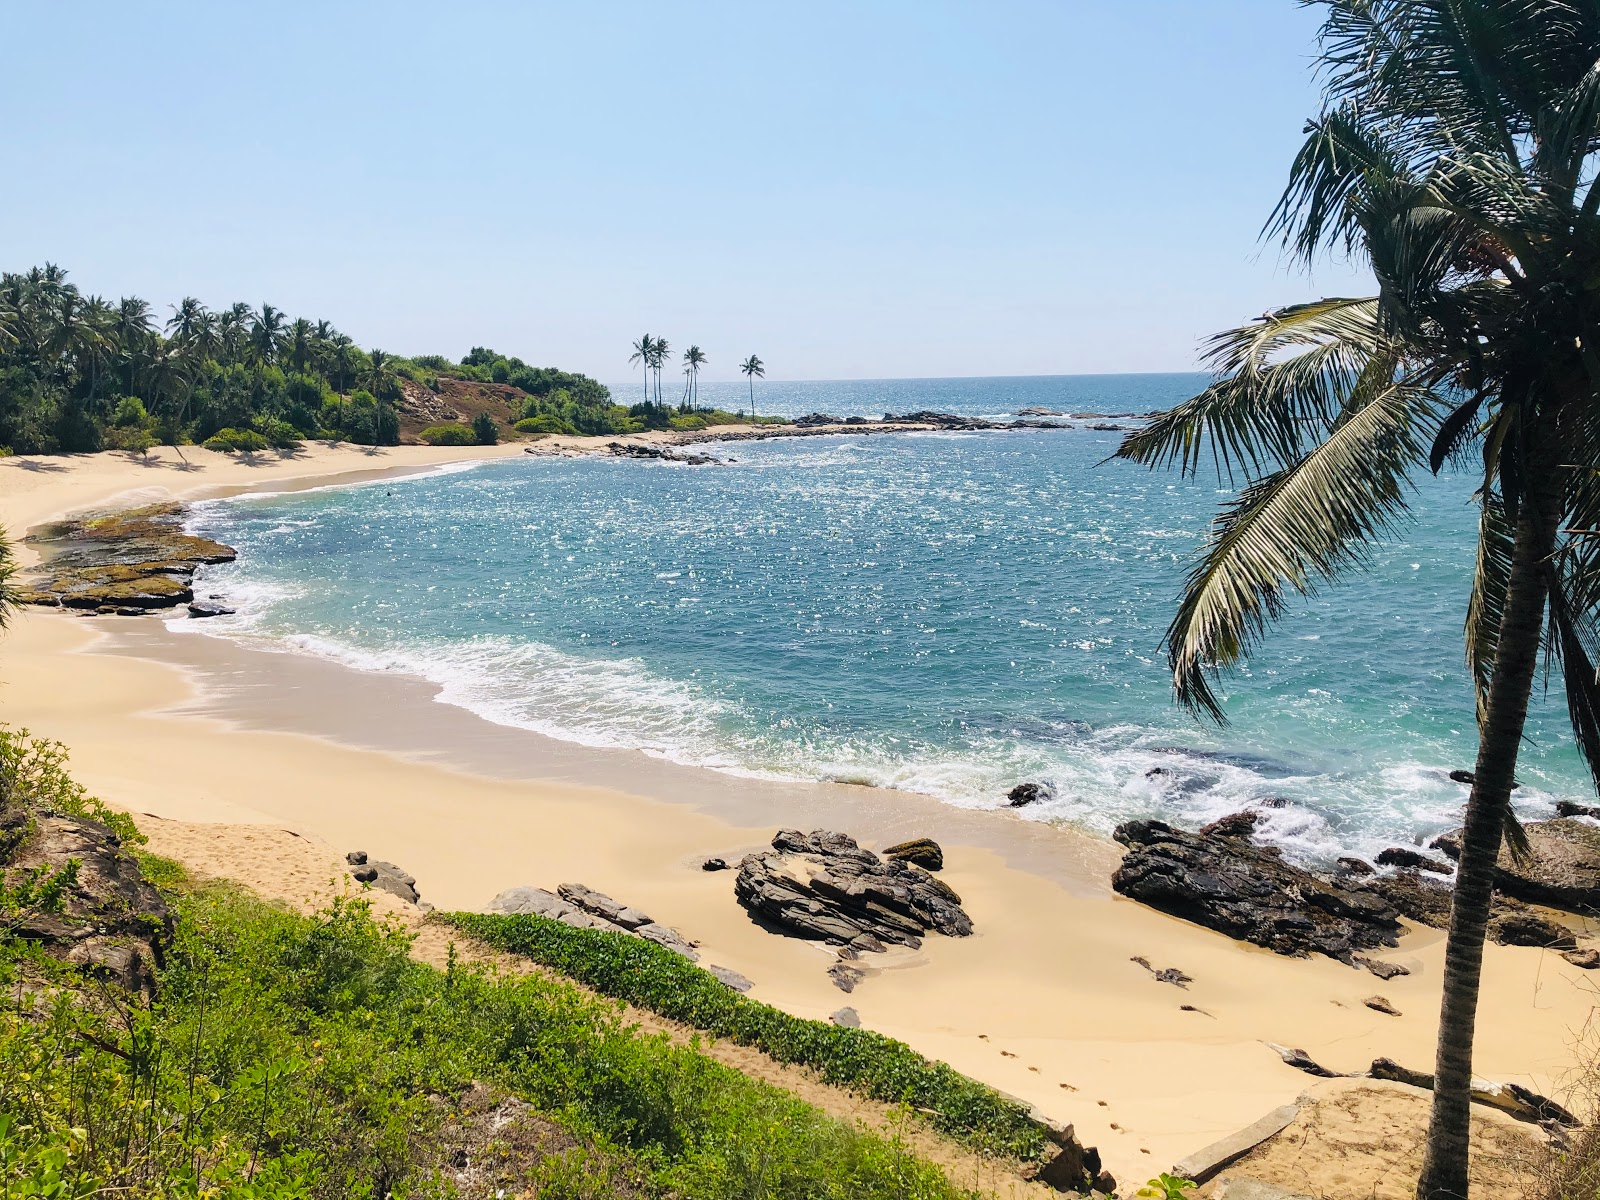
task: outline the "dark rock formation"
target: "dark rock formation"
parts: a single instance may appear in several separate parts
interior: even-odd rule
[[[1472,786],[1475,782],[1475,772],[1463,769],[1454,769],[1449,772],[1448,776],[1452,781]]]
[[[1558,817],[1577,817],[1600,818],[1600,807],[1587,806],[1564,800],[1556,802],[1556,813]]]
[[[1497,867],[1496,888],[1500,893],[1533,903],[1578,913],[1600,913],[1600,829],[1568,816],[1525,825],[1531,856],[1526,862],[1516,858],[1508,848],[1502,848]],[[1460,859],[1460,832],[1436,839],[1433,845],[1451,858]]]
[[[1489,921],[1488,936],[1497,943],[1505,945],[1546,948],[1561,951],[1577,950],[1577,941],[1571,930],[1551,919],[1523,907],[1498,906]]]
[[[1401,930],[1396,909],[1378,894],[1329,882],[1285,862],[1276,850],[1231,837],[1209,837],[1178,830],[1159,821],[1143,820],[1121,824],[1113,836],[1130,850],[1112,878],[1115,891],[1165,912],[1287,955],[1303,956],[1316,951],[1349,963],[1356,951],[1394,945]]]
[[[1169,983],[1184,989],[1194,980],[1178,968],[1154,968],[1148,959],[1143,956],[1134,956],[1129,960],[1151,972],[1157,982]]]
[[[218,616],[234,615],[236,610],[214,601],[196,601],[188,604],[188,611],[191,618],[206,618]]]
[[[1375,874],[1375,868],[1370,864],[1358,858],[1350,857],[1339,857],[1337,863],[1340,873],[1353,877],[1368,877]]]
[[[1053,790],[1046,784],[1028,782],[1017,785],[1010,790],[1007,797],[1009,807],[1020,807],[1053,798]]]
[[[1406,976],[1410,974],[1409,969],[1401,965],[1374,959],[1361,955],[1355,955],[1353,959],[1356,965],[1363,967],[1379,978],[1386,981],[1399,976]]]
[[[1449,864],[1430,857],[1412,849],[1401,847],[1389,847],[1379,852],[1375,859],[1377,866],[1393,866],[1420,870],[1445,875],[1453,873],[1453,869]]]
[[[1363,1005],[1368,1008],[1384,1014],[1398,1016],[1403,1015],[1385,997],[1374,995],[1363,1000]]]
[[[27,541],[42,548],[45,558],[29,586],[19,589],[20,602],[104,613],[129,614],[187,604],[195,600],[191,582],[200,566],[234,560],[235,551],[221,543],[188,534],[181,528],[185,511],[180,504],[166,503],[114,514],[101,514],[55,523],[30,534]]]
[[[681,452],[670,447],[646,443],[624,443],[615,441],[607,443],[606,450],[611,456],[666,461],[695,466],[706,465],[720,465],[720,460],[711,455],[689,452]]]
[[[847,962],[839,961],[829,967],[827,973],[829,977],[839,989],[847,993],[853,992],[858,983],[865,977],[866,972],[862,969]]]
[[[944,864],[943,850],[938,843],[928,838],[919,838],[886,847],[882,853],[885,858],[909,863],[931,871],[941,870]]]
[[[1063,413],[1044,406],[1031,406],[1017,410],[1015,415],[1021,417],[1036,416],[1061,417],[1067,415]]]
[[[707,872],[721,871],[728,869],[729,864],[721,857],[712,856],[703,860],[700,865],[700,869]]]
[[[1581,948],[1567,951],[1563,953],[1563,958],[1572,965],[1588,970],[1600,969],[1600,951],[1593,948]]]
[[[1259,813],[1247,810],[1225,816],[1203,827],[1200,832],[1201,836],[1251,839],[1259,820]]]
[[[29,812],[14,806],[0,808],[0,878],[15,891],[30,879],[41,884],[56,878],[62,885],[57,903],[26,908],[6,918],[9,935],[38,945],[47,955],[128,990],[152,995],[156,985],[154,971],[162,965],[164,950],[173,933],[173,918],[160,892],[144,878],[137,863],[112,830],[97,821],[46,811]]]
[[[1422,876],[1414,870],[1399,870],[1390,875],[1375,877],[1364,881],[1359,885],[1380,895],[1405,917],[1418,923],[1436,928],[1448,927],[1452,889],[1446,885]]]
[[[843,834],[820,831],[807,835],[787,829],[774,836],[772,851],[749,855],[741,862],[735,882],[735,897],[754,915],[795,935],[870,952],[882,950],[885,942],[916,948],[930,931],[966,937],[973,929],[957,893],[927,872],[904,861],[884,860]]]

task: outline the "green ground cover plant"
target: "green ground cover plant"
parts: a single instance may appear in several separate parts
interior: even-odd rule
[[[640,938],[603,931],[577,929],[542,917],[455,913],[442,918],[464,932],[492,946],[520,954],[571,977],[603,993],[725,1039],[755,1047],[779,1061],[816,1068],[827,1081],[881,1101],[907,1105],[928,1117],[937,1129],[984,1152],[1033,1160],[1045,1153],[1043,1130],[1022,1105],[938,1062],[928,1060],[904,1044],[874,1032],[799,1018],[744,996],[678,954]]]

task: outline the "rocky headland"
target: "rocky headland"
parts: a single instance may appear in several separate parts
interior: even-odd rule
[[[218,615],[231,611],[214,599],[197,599],[192,585],[203,566],[234,561],[237,551],[219,542],[190,534],[183,528],[184,505],[170,502],[118,512],[92,514],[52,523],[30,532],[24,540],[42,553],[43,561],[16,594],[20,603],[67,609],[91,614],[136,615],[188,605],[194,617]]]

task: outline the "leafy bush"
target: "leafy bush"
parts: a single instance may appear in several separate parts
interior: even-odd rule
[[[476,444],[483,445],[493,445],[498,443],[499,437],[499,428],[495,421],[488,413],[480,412],[473,419],[471,429]]]
[[[289,422],[268,417],[258,418],[255,429],[266,441],[271,448],[282,450],[298,449],[302,446],[301,431]]]
[[[114,409],[110,421],[112,426],[122,428],[147,425],[150,416],[141,398],[129,396],[120,399]]]
[[[668,423],[670,428],[680,431],[697,431],[707,429],[707,421],[705,417],[697,414],[683,414],[670,417]]]
[[[546,918],[455,913],[443,919],[492,946],[517,953],[570,976],[603,993],[740,1044],[755,1046],[776,1060],[814,1067],[830,1083],[849,1087],[878,1100],[907,1104],[929,1113],[938,1129],[986,1151],[1027,1159],[1040,1157],[1044,1148],[1042,1129],[1023,1107],[944,1064],[928,1060],[904,1044],[879,1034],[800,1018],[743,996],[678,954],[640,938],[610,932],[576,929]]]
[[[66,767],[69,757],[67,747],[60,742],[34,737],[28,729],[0,722],[0,808],[19,807],[26,810],[44,810],[97,821],[109,827],[126,844],[141,844],[145,839],[128,815],[108,808],[71,777]]]
[[[446,423],[425,428],[418,435],[419,441],[431,446],[466,446],[478,443],[473,429],[461,423]]]
[[[515,431],[526,434],[576,434],[577,430],[551,413],[541,413],[536,416],[525,418],[514,425]]]
[[[103,441],[104,448],[109,449],[142,454],[159,444],[154,434],[143,428],[114,426],[106,430]]]
[[[225,428],[203,442],[203,448],[220,452],[259,452],[269,448],[269,441],[253,429]]]

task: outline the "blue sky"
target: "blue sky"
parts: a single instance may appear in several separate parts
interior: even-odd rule
[[[188,293],[216,307],[241,299],[333,321],[366,346],[458,356],[475,343],[615,381],[628,378],[627,344],[645,330],[708,350],[708,379],[730,378],[743,355],[760,353],[775,379],[1189,370],[1203,336],[1281,302],[1364,287],[1348,264],[1326,263],[1309,279],[1258,238],[1317,97],[1309,65],[1317,16],[1288,0],[1109,0],[805,3],[189,3],[9,5],[0,98],[9,181],[0,194],[0,268],[58,261],[87,292],[142,295],[162,311]]]

